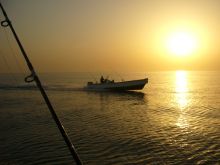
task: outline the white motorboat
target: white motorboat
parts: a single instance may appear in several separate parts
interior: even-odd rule
[[[139,90],[143,89],[146,84],[147,82],[148,84],[148,78],[144,78],[146,79],[133,80],[127,81],[123,81],[119,82],[109,81],[109,80],[105,82],[99,83],[88,82],[86,87],[85,88],[85,89],[90,90],[107,90],[120,91],[135,90]]]

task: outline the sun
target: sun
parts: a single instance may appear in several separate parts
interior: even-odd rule
[[[197,41],[196,37],[188,32],[181,31],[179,32],[175,32],[170,34],[167,39],[166,44],[167,44],[166,46],[168,50],[168,51],[171,55],[180,56],[187,56],[191,55],[196,51],[197,47]]]

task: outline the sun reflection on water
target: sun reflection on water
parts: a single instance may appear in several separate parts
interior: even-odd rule
[[[188,91],[187,76],[187,72],[185,71],[176,71],[176,86],[175,90],[176,94],[176,101],[180,110],[180,114],[177,121],[176,125],[180,127],[181,128],[187,128],[189,126],[187,121],[185,109],[188,104],[188,100],[187,95]]]
[[[177,96],[176,94],[176,99],[178,104],[181,109],[185,108],[187,104],[187,94],[188,90],[187,81],[187,72],[183,71],[176,71],[176,91],[175,89]]]

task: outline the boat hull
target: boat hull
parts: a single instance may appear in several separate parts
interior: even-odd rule
[[[88,84],[85,88],[89,90],[109,90],[118,91],[135,90],[139,90],[143,89],[146,84],[147,82],[148,84],[148,78],[144,78],[146,79],[134,80],[130,81],[114,82],[104,83],[92,84]]]

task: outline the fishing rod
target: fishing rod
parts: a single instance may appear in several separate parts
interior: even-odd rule
[[[0,22],[2,27],[7,27],[9,26],[18,45],[24,58],[29,69],[31,73],[29,76],[25,77],[25,81],[26,83],[30,83],[34,81],[39,89],[44,100],[47,105],[50,112],[61,134],[69,149],[71,154],[77,165],[81,165],[83,164],[78,155],[75,149],[66,132],[55,111],[45,91],[37,74],[34,69],[34,68],[27,55],[13,27],[11,22],[8,17],[1,3],[0,1],[0,7],[2,11],[5,18],[5,20]]]

